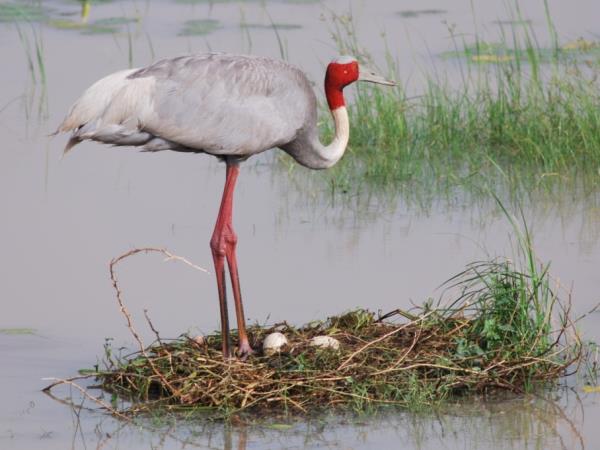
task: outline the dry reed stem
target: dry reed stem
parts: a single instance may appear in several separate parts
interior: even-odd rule
[[[85,388],[74,382],[75,379],[89,378],[87,375],[82,377],[75,377],[68,379],[57,378],[51,377],[42,379],[45,381],[52,381],[52,384],[44,388],[43,391],[50,392],[52,388],[58,385],[67,385],[74,388],[82,394],[86,398],[100,406],[114,416],[127,421],[131,421],[131,417],[127,416],[100,399],[91,395]]]
[[[208,273],[207,270],[191,262],[185,258],[174,254],[162,248],[148,247],[144,248],[135,248],[126,252],[110,261],[109,266],[110,277],[116,293],[116,297],[120,308],[121,313],[125,316],[127,322],[127,326],[138,344],[141,352],[147,359],[155,374],[174,395],[179,395],[178,391],[170,382],[155,366],[153,361],[149,358],[144,344],[139,334],[133,325],[133,321],[130,314],[123,301],[122,292],[119,288],[115,270],[116,265],[128,257],[141,253],[149,253],[151,252],[160,253],[166,256],[165,261],[175,260],[180,261],[197,270]],[[150,326],[160,341],[158,334],[145,312],[147,318]]]
[[[432,314],[436,310],[432,310],[417,319],[407,323],[372,341],[369,342],[357,350],[348,357],[337,369],[338,372],[345,367],[353,358],[371,346],[386,339],[395,334],[410,326],[423,321],[426,318]]]

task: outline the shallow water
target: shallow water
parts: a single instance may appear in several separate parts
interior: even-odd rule
[[[143,65],[159,57],[208,49],[279,56],[281,50],[273,30],[254,26],[245,31],[239,23],[268,25],[271,21],[302,27],[278,30],[285,53],[320,85],[324,63],[336,53],[327,16],[348,13],[348,1],[302,2],[115,2],[92,4],[87,22],[113,17],[140,17],[138,22],[123,25],[116,34],[82,34],[82,30],[20,24],[27,45],[13,23],[0,23],[0,50],[4,60],[0,89],[0,200],[4,219],[0,223],[4,256],[0,262],[0,296],[4,310],[0,316],[0,383],[3,400],[0,407],[0,448],[178,448],[193,432],[197,446],[213,448],[388,448],[402,443],[406,448],[593,448],[600,437],[600,394],[584,394],[578,384],[549,401],[533,398],[470,402],[433,414],[386,413],[373,418],[330,418],[325,424],[295,422],[289,427],[226,428],[218,425],[199,431],[183,427],[168,434],[124,427],[98,413],[74,412],[40,393],[45,377],[68,377],[98,361],[105,336],[113,338],[116,346],[133,344],[117,307],[108,276],[108,260],[133,247],[165,247],[211,270],[209,243],[224,179],[224,168],[210,157],[170,153],[148,154],[84,143],[65,159],[60,156],[65,137],[47,138],[80,92],[100,76],[129,65]],[[292,176],[267,153],[244,164],[236,194],[235,223],[239,237],[238,254],[248,319],[258,322],[288,320],[298,324],[359,306],[386,311],[441,294],[436,287],[470,262],[492,255],[511,255],[511,227],[490,205],[465,200],[467,196],[440,197],[423,207],[402,199],[333,201],[324,185],[303,183],[303,171]],[[475,32],[492,35],[498,30],[493,21],[509,18],[504,5],[476,4],[474,14],[469,2],[429,2],[421,9],[445,9],[445,13],[416,14],[411,3],[350,1],[361,43],[381,62],[384,56],[383,29],[391,51],[401,59],[400,78],[417,92],[423,70],[454,73],[457,65],[435,55],[452,49],[448,23],[468,37]],[[597,193],[578,194],[567,192],[555,198],[529,201],[525,212],[540,260],[552,262],[551,271],[572,292],[575,314],[585,313],[599,301],[598,286],[600,211]],[[174,337],[187,330],[209,332],[219,326],[214,278],[175,262],[163,263],[159,256],[139,256],[118,267],[125,298],[146,340],[152,335],[142,324],[144,308],[164,337]],[[594,38],[600,6],[593,1],[553,2],[549,4],[561,39]],[[36,34],[42,41],[47,83],[33,82],[27,67],[26,45],[33,48]],[[548,39],[542,2],[521,3],[523,17],[530,19],[543,45]],[[222,28],[202,36],[178,36],[186,19],[217,19]],[[80,3],[47,1],[52,17],[79,22]],[[600,339],[600,314],[593,313],[580,324],[586,339]],[[35,333],[7,334],[6,329],[31,328]]]

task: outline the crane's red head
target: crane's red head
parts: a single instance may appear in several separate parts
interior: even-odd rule
[[[342,56],[335,59],[328,65],[325,80],[325,92],[329,107],[332,110],[345,106],[343,94],[343,88],[348,85],[356,81],[365,81],[392,86],[396,83],[387,80],[376,73],[367,67],[361,66],[359,69],[359,64],[355,58],[348,56]]]
[[[335,59],[328,65],[325,78],[325,92],[329,107],[332,110],[345,106],[345,103],[342,90],[346,86],[358,80],[359,76],[359,67],[356,59],[349,56],[342,56]]]

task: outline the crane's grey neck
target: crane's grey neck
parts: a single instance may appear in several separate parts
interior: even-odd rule
[[[310,140],[307,144],[308,148],[304,148],[299,152],[292,156],[300,163],[305,166],[314,169],[326,169],[331,167],[339,161],[345,152],[349,139],[350,130],[347,110],[344,105],[331,111],[335,126],[335,135],[332,141],[329,145],[322,145],[316,132],[312,135]]]

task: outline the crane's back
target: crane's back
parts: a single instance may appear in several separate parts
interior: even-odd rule
[[[88,89],[72,108],[58,131],[73,131],[69,147],[84,139],[91,139],[116,145],[136,145],[152,151],[169,149],[180,151],[206,152],[217,155],[233,155],[244,157],[275,147],[285,146],[316,121],[316,98],[305,75],[297,68],[283,61],[260,57],[222,54],[205,54],[165,59],[141,69],[118,72],[102,79]]]

